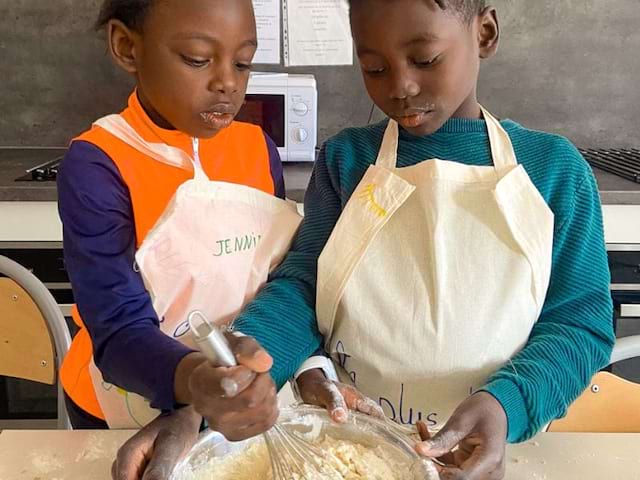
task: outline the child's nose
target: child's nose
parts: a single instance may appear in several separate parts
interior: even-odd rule
[[[210,90],[220,92],[220,93],[231,94],[237,92],[238,88],[238,81],[236,77],[236,73],[234,68],[221,66],[216,69],[210,83]]]
[[[391,83],[389,91],[390,98],[395,99],[400,99],[400,100],[417,96],[420,92],[420,86],[411,76],[405,72],[399,72],[391,77]]]

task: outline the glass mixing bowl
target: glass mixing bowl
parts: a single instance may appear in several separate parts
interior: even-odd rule
[[[337,440],[345,440],[373,448],[381,446],[396,459],[407,466],[407,470],[411,472],[409,480],[438,479],[437,472],[431,462],[421,458],[413,449],[413,442],[404,429],[389,421],[385,421],[351,411],[347,424],[337,424],[332,422],[325,409],[304,405],[282,409],[278,423],[290,432],[294,431],[301,434],[310,441],[321,440],[326,434]],[[222,457],[244,451],[256,442],[264,442],[264,438],[260,436],[241,442],[229,442],[219,433],[205,430],[200,439],[185,458],[177,465],[172,474],[171,480],[184,480],[214,457]]]

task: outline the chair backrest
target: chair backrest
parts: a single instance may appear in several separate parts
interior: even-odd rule
[[[70,346],[71,340],[66,322],[54,298],[41,281],[25,268],[4,256],[0,256],[0,323],[0,375],[11,376],[51,384],[58,383],[58,429],[71,429],[65,406],[62,388],[57,375],[63,359]]]
[[[10,278],[0,278],[0,359],[0,375],[26,379],[52,385],[56,383],[55,354],[55,348],[46,322],[37,306],[27,292]]]
[[[570,407],[565,417],[551,423],[548,432],[580,432],[603,433],[640,433],[640,384],[633,383],[607,372],[600,372],[593,377],[590,385],[585,391]],[[611,364],[634,357],[640,356],[640,336],[632,336],[618,339],[612,355]]]

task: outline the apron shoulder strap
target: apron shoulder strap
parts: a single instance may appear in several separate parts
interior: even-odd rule
[[[388,169],[394,169],[397,164],[397,155],[399,131],[397,122],[390,118],[384,134],[383,139],[375,165]]]
[[[497,119],[481,106],[481,110],[483,114],[487,127],[491,150],[492,160],[499,177],[503,177],[518,164],[516,158],[512,143],[508,134]]]
[[[154,143],[148,142],[142,138],[138,132],[119,114],[112,114],[98,120],[93,124],[102,128],[120,140],[146,155],[160,162],[187,170],[194,168],[194,161],[181,149],[162,143]]]

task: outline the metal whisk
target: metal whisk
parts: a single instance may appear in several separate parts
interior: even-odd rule
[[[327,463],[322,464],[322,459],[327,456],[320,448],[295,433],[291,433],[277,423],[269,432],[264,434],[266,444],[269,451],[274,480],[304,480],[308,478],[316,479],[320,477],[328,479],[339,479],[343,478],[335,468]]]
[[[338,479],[342,478],[336,468],[328,464],[323,464],[322,459],[327,456],[321,449],[295,432],[290,432],[280,424],[275,424],[270,431],[263,434],[270,458],[274,480],[301,480],[322,478],[331,479]],[[202,312],[197,310],[190,313],[188,321],[196,343],[207,359],[216,365],[230,367],[237,366],[237,362],[223,333],[215,326],[211,324]]]

